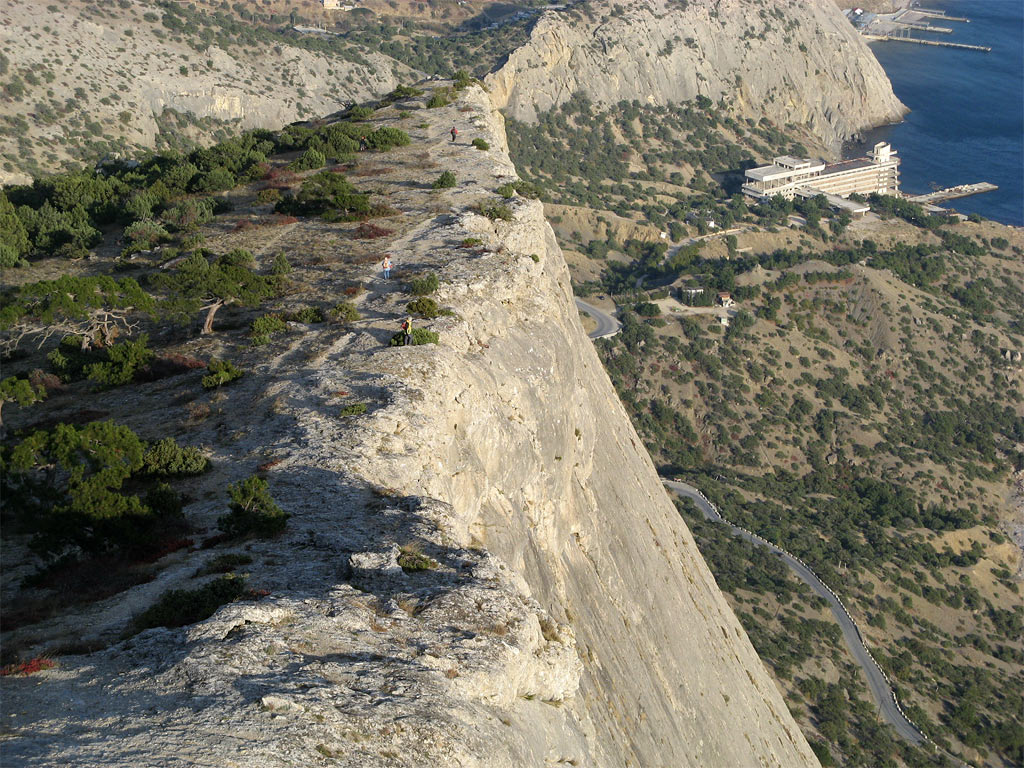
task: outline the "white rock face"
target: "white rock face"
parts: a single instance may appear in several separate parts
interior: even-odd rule
[[[863,40],[831,0],[783,0],[763,4],[748,0],[654,0],[625,4],[622,15],[614,15],[612,0],[601,0],[571,12],[548,12],[538,21],[527,44],[513,52],[503,68],[486,79],[496,103],[517,119],[532,123],[538,113],[559,105],[579,91],[603,106],[631,99],[656,106],[705,96],[717,102],[721,97],[735,101],[743,115],[757,120],[766,115],[777,123],[807,124],[826,145],[834,147],[868,127],[899,121],[907,111],[894,95],[886,75]]]
[[[408,296],[381,295],[365,312],[387,318],[346,333],[328,332],[323,350],[306,340],[310,358],[291,353],[248,376],[232,396],[259,425],[260,440],[280,461],[270,476],[273,495],[292,516],[283,538],[251,544],[253,579],[272,594],[225,605],[207,621],[179,630],[150,630],[98,654],[62,659],[59,669],[30,678],[5,680],[5,763],[44,766],[490,766],[516,768],[553,765],[721,768],[817,766],[817,762],[699,554],[614,392],[573,306],[568,271],[539,202],[514,199],[512,222],[495,222],[470,212],[467,205],[512,176],[500,117],[481,89],[472,89],[451,107],[417,113],[433,123],[430,156],[460,171],[450,214],[430,216],[388,249],[398,263],[436,270],[442,281],[436,299],[457,314],[434,322],[442,343],[408,348],[383,347]],[[339,420],[334,394],[342,388],[374,403],[363,417]],[[410,573],[398,566],[403,547],[413,541],[438,568]],[[443,132],[457,118],[467,143],[450,147]],[[485,241],[482,254],[455,245],[470,236]],[[466,145],[477,136],[495,148],[483,153]],[[273,417],[263,415],[270,400],[284,403]]]

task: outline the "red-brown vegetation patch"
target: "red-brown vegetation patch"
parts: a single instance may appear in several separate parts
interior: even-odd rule
[[[206,367],[206,362],[196,358],[174,353],[158,357],[142,368],[136,375],[136,380],[143,382],[150,382],[182,374]]]
[[[24,662],[9,664],[0,669],[0,676],[28,676],[37,672],[56,667],[56,662],[51,659],[39,656]]]
[[[358,177],[365,177],[381,175],[392,173],[395,169],[391,166],[369,164],[355,168],[349,171],[350,175]]]
[[[394,231],[369,222],[364,221],[357,226],[352,232],[352,236],[358,239],[378,239],[393,234]]]
[[[122,557],[103,556],[58,563],[29,579],[29,585],[34,591],[5,605],[2,630],[7,631],[41,622],[64,613],[69,607],[91,603],[108,598],[134,586],[151,581],[155,576],[146,563],[128,563]]]

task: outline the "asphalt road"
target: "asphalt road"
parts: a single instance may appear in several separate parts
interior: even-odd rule
[[[679,482],[664,480],[664,484],[674,492],[691,499],[708,520],[729,524],[735,534],[776,553],[815,593],[827,600],[834,616],[841,628],[844,639],[851,653],[866,674],[871,692],[885,720],[892,725],[899,735],[907,741],[915,745],[921,744],[925,739],[918,730],[897,708],[893,691],[868,653],[857,629],[837,599],[812,571],[776,546],[762,539],[757,538],[726,522],[712,505],[707,502],[694,487]]]
[[[622,326],[620,322],[611,315],[585,302],[576,297],[575,302],[578,308],[595,319],[598,325],[596,329],[589,334],[590,338],[595,339],[614,335],[618,333]]]

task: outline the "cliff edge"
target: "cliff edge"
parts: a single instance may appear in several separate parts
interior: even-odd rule
[[[27,679],[5,679],[4,758],[39,765],[400,766],[816,766],[816,759],[713,579],[655,472],[579,322],[564,261],[538,201],[508,200],[511,221],[491,220],[472,209],[516,173],[506,153],[502,118],[481,88],[472,87],[448,108],[417,111],[414,145],[387,155],[388,171],[376,181],[404,216],[388,249],[400,270],[432,270],[441,278],[436,301],[455,313],[427,323],[441,337],[438,346],[387,347],[409,295],[377,278],[360,307],[364,320],[345,329],[311,330],[251,371],[223,403],[223,420],[238,429],[218,466],[243,477],[258,458],[274,457],[267,474],[275,499],[292,517],[282,538],[248,544],[255,593],[184,629],[151,629],[92,655],[63,657],[58,668]],[[439,193],[401,180],[430,166],[457,170],[459,185]],[[337,396],[352,392],[370,406],[356,418],[340,418]],[[190,579],[203,554],[197,552],[166,572]],[[214,519],[221,505],[206,499],[188,510],[195,519]],[[341,293],[342,277],[325,268],[320,279],[328,295]],[[403,124],[400,110],[389,106],[374,118],[382,124]],[[444,134],[453,121],[465,127],[454,145]],[[323,221],[299,222],[327,238]],[[490,152],[467,145],[475,137],[491,143]]]
[[[656,106],[703,97],[732,102],[743,117],[806,125],[827,146],[837,150],[842,142],[868,128],[901,120],[907,110],[895,96],[886,75],[862,38],[831,0],[787,0],[765,4],[742,0],[693,0],[681,3],[668,0],[622,5],[606,0],[562,11],[549,11],[538,20],[527,43],[512,53],[503,68],[486,78],[496,103],[519,121],[534,122],[538,113],[559,105],[578,92],[605,106],[629,99]]]

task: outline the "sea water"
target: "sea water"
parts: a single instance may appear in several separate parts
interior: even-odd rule
[[[874,42],[870,46],[890,79],[896,96],[911,110],[903,123],[866,132],[863,143],[847,147],[847,156],[861,154],[876,141],[889,141],[901,159],[901,189],[908,193],[928,193],[934,185],[944,188],[960,184],[987,181],[999,186],[999,190],[939,203],[964,213],[975,213],[1006,224],[1024,225],[1024,19],[1023,0],[922,0],[921,6],[945,11],[948,16],[967,17],[971,23],[926,19],[930,24],[954,29],[952,34],[927,34],[914,30],[912,36],[942,41],[990,46],[991,53],[894,42]]]

